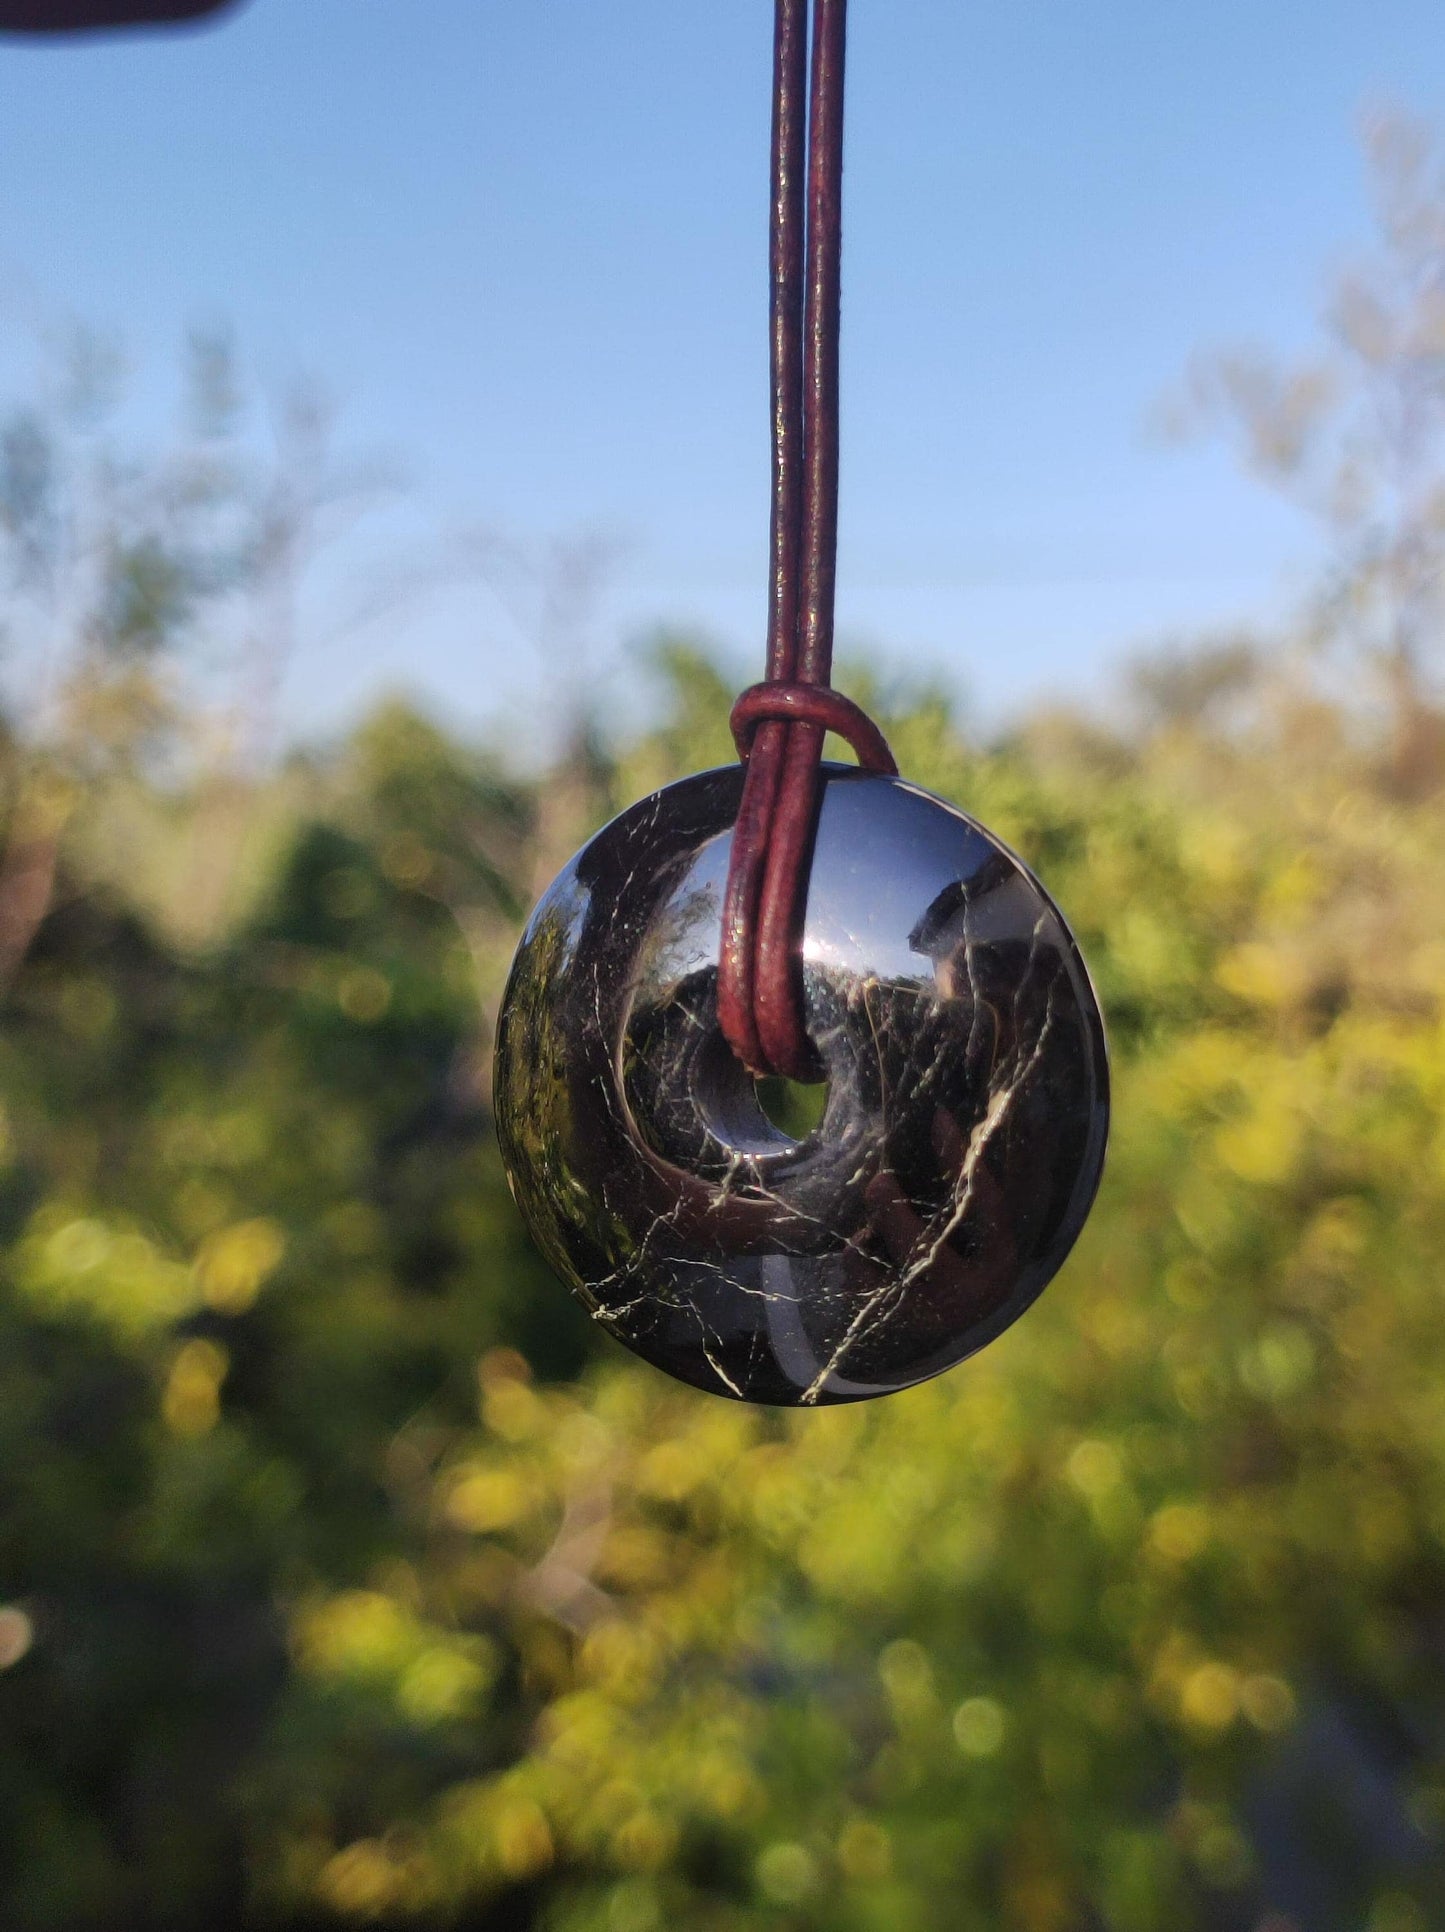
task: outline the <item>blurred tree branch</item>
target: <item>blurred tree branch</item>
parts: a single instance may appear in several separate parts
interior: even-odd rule
[[[0,989],[13,974],[54,897],[61,840],[81,797],[127,778],[197,775],[213,809],[198,822],[193,902],[213,911],[233,872],[248,786],[272,748],[280,685],[298,644],[300,588],[318,557],[376,503],[390,481],[378,466],[338,458],[333,410],[317,385],[298,382],[284,398],[267,439],[252,430],[233,346],[225,332],[196,333],[187,350],[181,431],[169,451],[139,456],[122,443],[123,367],[113,344],[78,330],[63,353],[46,401],[16,409],[0,425],[0,588],[5,596],[4,638],[19,675],[10,763],[10,813],[0,868]],[[232,689],[230,697],[197,704],[185,677]]]
[[[1429,736],[1442,667],[1442,625],[1445,621],[1445,170],[1428,129],[1396,108],[1373,111],[1364,125],[1379,241],[1378,256],[1338,277],[1323,315],[1323,339],[1318,352],[1290,365],[1257,350],[1236,348],[1199,357],[1168,417],[1173,429],[1223,428],[1251,473],[1298,505],[1322,530],[1330,550],[1326,578],[1306,617],[1306,640],[1314,650],[1370,673],[1391,717],[1396,768],[1403,779]]]

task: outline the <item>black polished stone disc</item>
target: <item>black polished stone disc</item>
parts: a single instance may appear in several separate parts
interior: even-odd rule
[[[1108,1071],[1102,1019],[1076,944],[1057,909],[1022,863],[966,814],[906,781],[827,764],[806,909],[803,973],[806,1016],[829,1083],[819,1127],[797,1142],[773,1125],[716,1024],[721,903],[742,776],[737,766],[693,776],[635,805],[601,831],[565,869],[533,912],[512,968],[498,1033],[494,1095],[500,1144],[514,1194],[541,1250],[598,1321],[631,1349],[684,1381],[725,1396],[782,1406],[828,1404],[877,1397],[939,1374],[992,1340],[1031,1303],[1064,1261],[1090,1209],[1101,1172],[1108,1125]]]

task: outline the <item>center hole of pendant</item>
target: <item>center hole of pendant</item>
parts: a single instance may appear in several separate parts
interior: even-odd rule
[[[821,1124],[826,1108],[829,1090],[826,1081],[803,1083],[779,1076],[756,1079],[755,1086],[758,1103],[767,1120],[790,1139],[798,1143],[809,1137]]]
[[[724,1148],[752,1158],[783,1157],[816,1134],[825,1115],[830,1089],[825,1081],[804,1084],[780,1077],[754,1078],[737,1057],[716,1027],[696,1049],[686,1090],[693,1118]],[[666,1128],[674,1142],[679,1131],[686,1132],[687,1111],[674,1112]]]

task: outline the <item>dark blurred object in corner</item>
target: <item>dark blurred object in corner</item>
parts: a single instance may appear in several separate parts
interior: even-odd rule
[[[178,24],[233,9],[238,0],[0,0],[0,32],[60,33],[123,28],[133,26]]]

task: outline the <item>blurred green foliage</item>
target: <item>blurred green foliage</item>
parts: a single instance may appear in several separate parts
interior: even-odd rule
[[[887,722],[904,769],[990,822],[1037,866],[1078,927],[1114,1028],[1119,1124],[1100,1205],[1066,1273],[1018,1327],[963,1370],[887,1403],[799,1416],[750,1411],[677,1389],[597,1336],[529,1251],[500,1175],[486,1108],[490,1019],[526,898],[592,824],[648,786],[725,755],[726,688],[707,661],[674,641],[661,660],[672,698],[661,727],[610,757],[584,745],[531,783],[394,707],[333,753],[251,783],[244,810],[114,769],[72,788],[51,903],[13,973],[0,1048],[5,1130],[0,1185],[0,1919],[11,1928],[418,1924],[645,1932],[657,1927],[1176,1932],[1185,1927],[1420,1932],[1445,1923],[1445,1406],[1439,1258],[1445,1250],[1445,793],[1400,786],[1335,712],[1261,681],[1228,729],[1160,707],[1128,733],[1056,718],[987,751],[968,743],[932,695],[897,701]],[[248,855],[212,931],[195,933],[194,878],[241,827]],[[10,750],[12,801],[45,760]]]

